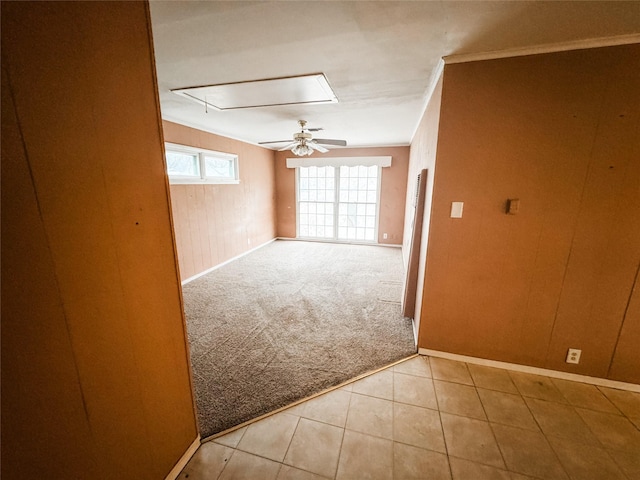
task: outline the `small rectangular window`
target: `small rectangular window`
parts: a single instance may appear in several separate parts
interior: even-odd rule
[[[188,146],[165,143],[167,171],[171,184],[186,184],[201,183],[208,184],[231,183],[239,183],[238,160],[238,155],[195,148]]]
[[[198,154],[190,154],[171,151],[167,151],[166,154],[168,175],[173,176],[181,176],[200,177]]]
[[[235,179],[235,163],[233,159],[229,158],[224,158],[205,155],[204,159],[205,161],[205,176],[224,179]]]

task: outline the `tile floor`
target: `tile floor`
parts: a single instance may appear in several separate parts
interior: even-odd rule
[[[268,480],[359,479],[500,480],[555,479],[593,480],[640,479],[640,394],[540,376],[514,372],[437,358],[416,357],[211,441],[203,443],[178,478],[193,480],[263,479]]]

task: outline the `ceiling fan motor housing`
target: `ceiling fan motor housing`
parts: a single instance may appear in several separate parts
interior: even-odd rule
[[[301,133],[295,133],[293,136],[294,140],[298,141],[307,140],[311,140],[312,136],[312,134],[304,132],[299,132]]]

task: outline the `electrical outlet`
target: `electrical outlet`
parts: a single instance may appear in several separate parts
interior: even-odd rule
[[[581,350],[579,349],[569,349],[567,355],[566,359],[566,363],[575,364],[579,364],[581,354]]]
[[[386,233],[383,234],[383,239],[387,239],[388,238],[388,234]]]

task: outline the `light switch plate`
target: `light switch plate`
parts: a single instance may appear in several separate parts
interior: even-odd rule
[[[462,202],[452,202],[451,208],[451,212],[450,217],[453,218],[462,218],[463,212],[463,207],[464,203]]]

